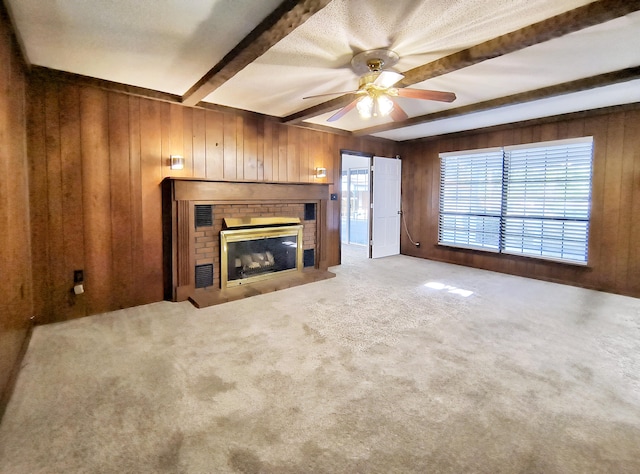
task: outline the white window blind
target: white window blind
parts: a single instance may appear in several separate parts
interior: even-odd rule
[[[532,146],[505,147],[505,202],[502,226],[502,251],[506,253],[540,257],[580,263],[587,263],[592,157],[592,138],[539,144]]]
[[[500,239],[500,224],[502,193],[503,154],[502,149],[491,149],[461,154],[453,153],[441,155],[441,181],[439,227],[439,244],[498,251]]]
[[[585,265],[587,261],[593,138],[583,138],[492,149],[441,154],[440,207],[438,242],[442,245],[479,249],[540,258],[545,258]]]

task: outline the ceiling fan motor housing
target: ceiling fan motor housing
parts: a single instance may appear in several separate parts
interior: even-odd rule
[[[373,84],[380,74],[380,70],[376,72],[371,72],[360,76],[359,81],[359,89],[361,89],[365,87],[365,86],[369,84]]]
[[[361,75],[376,71],[381,71],[383,66],[387,68],[393,67],[399,61],[399,55],[393,51],[386,49],[375,49],[361,52],[355,55],[351,61],[351,65],[356,74]]]
[[[377,58],[372,58],[367,61],[367,66],[371,72],[377,72],[381,71],[385,63],[384,60]]]

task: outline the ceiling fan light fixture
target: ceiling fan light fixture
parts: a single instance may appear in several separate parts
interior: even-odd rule
[[[378,113],[381,116],[386,116],[390,114],[394,107],[394,103],[387,95],[381,95],[376,98]]]
[[[371,117],[386,116],[390,114],[394,107],[393,101],[387,96],[383,94],[373,96],[371,95],[366,95],[359,100],[356,105],[359,114],[362,119],[370,119]]]
[[[395,99],[396,97],[447,102],[453,102],[456,98],[454,93],[448,92],[406,88],[401,81],[405,76],[401,73],[386,68],[395,65],[399,59],[397,53],[384,49],[364,51],[355,55],[352,59],[351,64],[353,69],[359,76],[358,90],[344,92],[337,92],[304,97],[311,98],[340,94],[356,95],[356,97],[326,119],[330,122],[334,122],[343,117],[352,110],[356,108],[361,119],[366,120],[372,117],[383,117],[390,116],[393,121],[398,122],[407,120],[409,116]]]
[[[371,118],[373,114],[374,102],[373,98],[369,95],[366,95],[357,102],[356,107],[361,118],[363,119],[367,119]]]

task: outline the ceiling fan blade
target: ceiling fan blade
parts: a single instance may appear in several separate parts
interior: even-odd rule
[[[405,120],[409,118],[406,112],[402,109],[398,103],[393,97],[389,97],[392,101],[394,103],[394,107],[390,113],[391,118],[396,122],[404,121]]]
[[[353,94],[358,92],[358,90],[353,90],[351,91],[334,92],[328,93],[315,95],[303,97],[303,99],[306,99],[323,97],[335,95],[338,95]]]
[[[456,99],[456,95],[451,92],[436,91],[428,90],[413,89],[409,88],[397,88],[398,96],[408,98],[440,101],[447,102],[451,102]]]
[[[333,122],[338,120],[341,118],[354,108],[355,108],[357,103],[360,99],[360,97],[358,97],[347,105],[331,116],[326,120],[329,122]]]
[[[385,70],[380,73],[373,83],[376,87],[386,88],[390,87],[394,84],[401,80],[405,75],[389,70]]]

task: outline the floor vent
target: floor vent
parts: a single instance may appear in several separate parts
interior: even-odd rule
[[[209,227],[213,225],[212,219],[213,219],[212,205],[195,205],[195,227]]]
[[[306,267],[311,267],[315,266],[315,253],[314,249],[305,249],[303,252],[303,266]]]
[[[205,288],[213,285],[213,264],[206,264],[202,265],[197,265],[195,268],[195,288]]]

